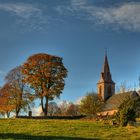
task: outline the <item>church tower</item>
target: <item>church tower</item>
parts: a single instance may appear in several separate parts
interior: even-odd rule
[[[115,83],[113,82],[109,66],[107,55],[105,55],[105,58],[103,68],[101,74],[100,79],[97,84],[98,93],[98,97],[102,99],[104,101],[105,101],[114,94],[115,94]]]

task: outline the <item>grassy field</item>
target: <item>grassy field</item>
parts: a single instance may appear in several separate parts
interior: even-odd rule
[[[29,139],[38,140],[42,139],[55,140],[75,140],[102,139],[121,140],[136,139],[140,139],[140,127],[132,127],[128,126],[123,128],[114,126],[106,125],[100,122],[89,121],[87,120],[45,120],[15,119],[0,119],[0,139]]]

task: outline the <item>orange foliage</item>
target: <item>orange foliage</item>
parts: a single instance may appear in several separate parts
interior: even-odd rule
[[[62,62],[62,58],[55,56],[50,55],[42,53],[38,53],[40,54],[31,55],[23,65],[22,69],[22,73],[25,75],[24,80],[24,82],[34,89],[38,97],[41,98],[46,97],[46,100],[50,100],[54,98],[56,95],[57,97],[61,94],[65,84],[64,79],[66,76],[67,78],[67,70],[64,66]]]
[[[11,112],[15,107],[16,106],[12,104],[11,101],[11,90],[10,92],[11,88],[11,85],[9,84],[5,84],[0,90],[0,112],[3,113]]]
[[[40,94],[42,96],[47,96],[51,98],[53,97],[54,93],[59,95],[62,90],[63,90],[64,86],[64,82],[63,77],[64,79],[67,75],[67,71],[65,67],[64,67],[62,62],[62,58],[59,57],[46,54],[40,53],[41,54],[36,54],[32,56],[31,55],[23,65],[22,73],[25,75],[24,82],[28,83],[32,87],[39,92],[37,93]]]

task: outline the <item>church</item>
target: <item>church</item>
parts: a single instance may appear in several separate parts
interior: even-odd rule
[[[100,75],[100,79],[97,84],[97,88],[98,96],[102,101],[104,101],[105,104],[103,110],[100,114],[105,115],[111,115],[115,114],[118,110],[118,109],[121,104],[128,96],[132,97],[133,96],[139,96],[139,94],[135,91],[130,91],[128,92],[115,94],[115,83],[112,79],[112,75],[111,74],[107,55],[105,55],[105,59],[104,61],[103,68]]]

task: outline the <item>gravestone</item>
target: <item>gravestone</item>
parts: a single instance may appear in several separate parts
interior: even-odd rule
[[[32,117],[32,111],[29,111],[28,114],[29,117]]]

